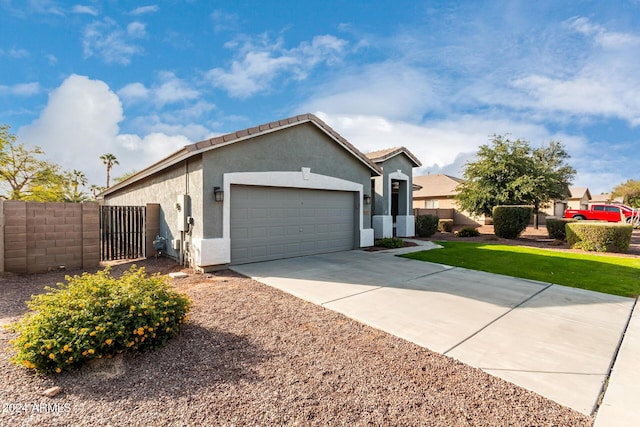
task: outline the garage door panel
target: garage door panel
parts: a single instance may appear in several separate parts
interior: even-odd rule
[[[231,263],[251,262],[328,252],[352,249],[354,245],[354,212],[353,193],[332,191],[268,187],[240,186],[232,185],[231,190]]]

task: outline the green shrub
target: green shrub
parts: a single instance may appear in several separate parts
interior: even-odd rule
[[[43,373],[59,372],[72,369],[91,359],[104,357],[108,358],[126,351],[153,349],[162,346],[178,333],[180,325],[186,321],[191,302],[188,297],[177,292],[159,274],[147,276],[144,268],[137,269],[134,265],[118,279],[112,277],[108,268],[93,274],[85,273],[80,276],[66,277],[67,284],[59,283],[56,288],[47,287],[47,293],[34,296],[27,304],[31,311],[18,321],[8,326],[11,331],[19,335],[10,342],[17,353],[10,359],[15,363]]]
[[[466,226],[459,230],[456,234],[457,237],[476,237],[480,235],[480,232],[474,227],[470,226]]]
[[[533,210],[532,206],[517,206],[497,206],[493,208],[492,215],[495,235],[502,238],[513,239],[517,238],[526,228],[530,221]]]
[[[394,238],[385,238],[378,240],[375,242],[375,246],[379,247],[390,248],[390,249],[403,247],[404,243],[402,239],[393,237]]]
[[[417,236],[422,237],[428,237],[433,235],[437,231],[439,222],[439,217],[432,215],[420,215],[416,217],[416,232]]]
[[[633,229],[631,224],[580,221],[566,224],[566,231],[567,241],[570,248],[579,249],[590,251],[623,253],[629,250]]]
[[[546,226],[549,238],[562,241],[566,239],[566,224],[570,222],[577,222],[573,219],[557,218],[546,218]]]
[[[438,230],[442,232],[452,232],[454,223],[453,219],[440,219],[439,222],[438,226]]]

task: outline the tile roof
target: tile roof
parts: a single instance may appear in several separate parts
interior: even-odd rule
[[[185,149],[189,151],[195,151],[206,150],[209,148],[215,148],[229,144],[238,142],[264,134],[303,123],[309,122],[314,124],[344,147],[349,152],[357,157],[366,165],[377,173],[381,173],[380,169],[375,163],[356,148],[336,131],[323,121],[313,114],[303,114],[271,122],[257,126],[223,135],[218,136],[186,146]]]
[[[422,166],[421,162],[405,147],[401,146],[402,147],[394,147],[376,151],[372,152],[366,153],[366,157],[377,163],[379,162],[383,162],[399,154],[403,153],[413,162],[415,167]]]
[[[196,154],[254,138],[258,136],[297,125],[307,123],[313,124],[357,158],[376,175],[382,175],[382,169],[356,148],[337,132],[316,116],[312,114],[303,114],[226,134],[218,136],[202,141],[187,145],[181,149],[124,180],[103,191],[102,196],[109,194],[134,182],[147,177]]]
[[[431,175],[417,176],[413,176],[413,183],[421,186],[421,189],[413,193],[413,198],[446,197],[450,197],[457,194],[456,187],[465,180],[458,178],[443,174],[429,174]]]

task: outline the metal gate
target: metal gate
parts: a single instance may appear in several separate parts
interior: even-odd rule
[[[145,257],[145,228],[146,206],[100,206],[100,247],[101,261],[124,259],[133,259]]]

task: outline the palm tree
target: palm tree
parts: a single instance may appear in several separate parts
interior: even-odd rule
[[[71,175],[74,195],[78,194],[78,187],[81,186],[86,186],[88,181],[86,177],[83,172],[74,169]]]
[[[118,165],[119,163],[115,156],[111,153],[107,153],[102,155],[101,154],[100,158],[106,166],[107,170],[107,173],[106,188],[110,188],[110,172],[112,168],[114,165]]]
[[[71,194],[67,194],[65,197],[65,201],[72,202],[82,202],[87,198],[84,192],[78,190],[81,185],[82,187],[86,186],[88,181],[86,177],[83,172],[74,169],[73,172],[67,173],[66,175],[71,187]]]
[[[95,184],[93,184],[90,186],[90,190],[92,191],[94,199],[98,196],[96,195],[106,189],[104,188],[106,187],[99,186]]]

